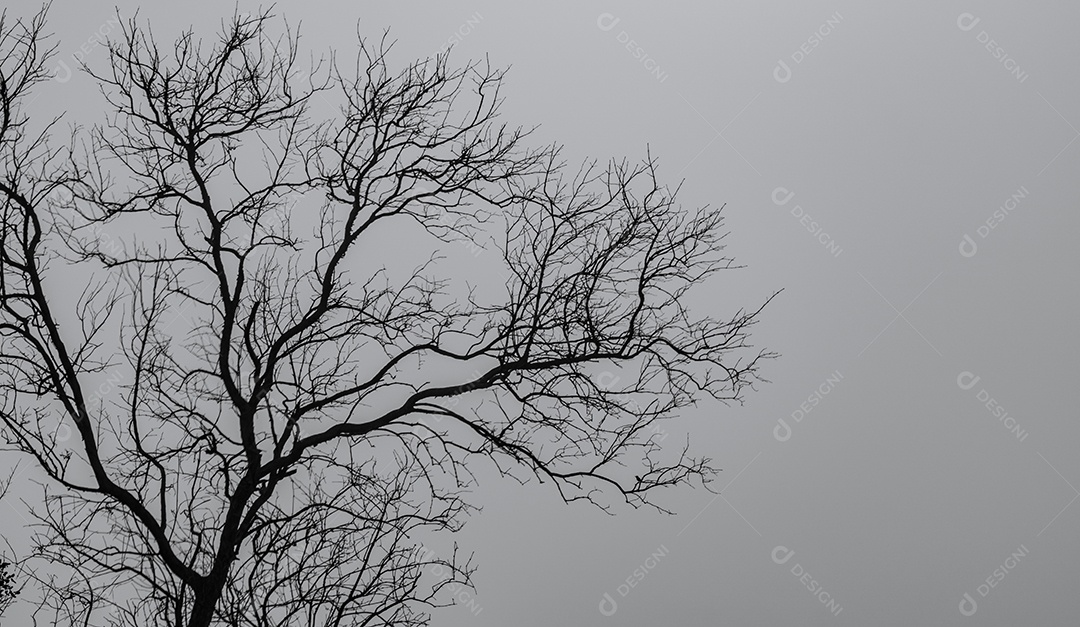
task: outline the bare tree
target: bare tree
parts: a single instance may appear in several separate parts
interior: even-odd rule
[[[4,556],[0,556],[0,618],[8,610],[15,601],[21,591],[20,582],[24,579],[16,573],[21,565],[17,559],[13,561]],[[0,481],[0,500],[6,496],[17,469],[13,469],[5,480]],[[11,554],[11,543],[5,538],[4,542]]]
[[[355,62],[299,61],[298,32],[286,26],[274,36],[269,13],[232,16],[211,45],[188,32],[163,48],[145,25],[128,19],[109,45],[106,70],[83,69],[98,83],[108,106],[107,120],[55,148],[55,120],[32,132],[26,102],[49,74],[44,12],[2,27],[0,75],[0,300],[0,414],[9,448],[31,457],[48,477],[37,516],[36,548],[52,565],[37,577],[47,590],[39,615],[56,624],[208,626],[422,625],[431,608],[448,602],[440,588],[468,584],[472,566],[452,549],[436,551],[418,543],[459,527],[472,509],[464,497],[484,462],[525,482],[532,476],[555,486],[564,499],[651,506],[656,490],[712,477],[710,460],[690,455],[687,445],[661,447],[658,425],[703,397],[738,402],[766,354],[751,349],[746,334],[760,307],[719,319],[691,314],[684,304],[689,290],[733,263],[723,255],[720,208],[686,211],[657,179],[655,161],[590,163],[568,170],[557,146],[527,147],[528,131],[498,121],[504,72],[479,62],[453,68],[444,54],[391,70],[386,43],[359,42]],[[507,278],[485,290],[442,269],[449,251],[491,235]],[[330,100],[341,104],[335,115],[317,113]]]

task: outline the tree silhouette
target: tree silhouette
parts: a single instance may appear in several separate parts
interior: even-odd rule
[[[0,616],[1,618],[14,602],[21,590],[19,583],[20,578],[16,574],[15,570],[19,565],[4,557],[0,557]],[[0,482],[0,499],[6,495],[15,471],[13,470],[6,481]],[[11,545],[5,539],[5,544]]]
[[[468,584],[472,566],[453,549],[431,550],[420,541],[442,542],[473,510],[464,498],[480,463],[519,479],[550,482],[564,499],[652,506],[655,490],[712,477],[710,460],[690,455],[687,445],[660,447],[658,425],[703,397],[738,402],[766,353],[751,350],[746,336],[761,307],[722,318],[693,316],[684,304],[689,290],[733,263],[723,255],[720,208],[683,209],[657,177],[654,159],[565,166],[558,146],[527,147],[529,131],[498,122],[504,72],[476,62],[455,69],[444,54],[391,70],[386,42],[358,41],[355,64],[341,64],[332,56],[301,64],[296,29],[271,33],[272,15],[233,15],[210,45],[188,31],[163,48],[145,25],[127,19],[109,44],[106,70],[85,69],[101,88],[109,115],[58,148],[56,119],[33,130],[28,95],[49,78],[44,11],[0,27],[0,203],[0,416],[9,448],[32,458],[45,477],[35,548],[51,565],[36,576],[45,593],[39,611],[55,624],[230,626],[426,625],[430,608],[449,603],[440,589]],[[448,256],[489,237],[505,277],[473,282],[448,270]],[[331,100],[340,106],[335,115],[318,113]]]

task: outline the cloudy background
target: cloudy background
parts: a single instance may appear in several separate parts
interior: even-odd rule
[[[728,250],[746,269],[722,274],[701,293],[700,313],[753,306],[783,288],[753,333],[757,345],[783,354],[762,372],[768,380],[739,407],[705,402],[681,421],[696,447],[722,467],[719,496],[688,488],[661,497],[675,517],[624,508],[611,517],[583,504],[564,505],[551,487],[484,477],[472,500],[484,508],[457,538],[479,563],[474,604],[436,612],[434,625],[962,625],[1066,624],[1080,613],[1080,505],[1076,374],[1080,373],[1077,288],[1080,164],[1079,4],[927,1],[893,6],[818,1],[693,3],[595,2],[500,3],[468,0],[436,3],[284,2],[276,13],[301,23],[307,46],[351,57],[356,30],[369,37],[390,28],[398,62],[433,54],[455,39],[454,60],[488,56],[495,66],[511,66],[503,114],[508,123],[542,124],[535,141],[563,141],[570,158],[642,157],[649,146],[669,184],[684,180],[684,206],[727,203]],[[80,57],[96,68],[107,60],[95,40],[115,17],[113,2],[55,3],[51,15],[60,61]],[[192,22],[208,36],[232,7],[204,0],[168,6],[117,5],[121,15],[148,18],[163,41]],[[43,86],[34,115],[69,110],[72,122],[99,120],[101,102],[87,76]],[[18,539],[21,520],[9,510],[2,518],[4,534]],[[18,0],[8,10],[27,17],[38,5]],[[16,511],[18,495],[37,493],[24,484],[8,500]]]

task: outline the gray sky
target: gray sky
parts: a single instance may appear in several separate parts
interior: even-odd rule
[[[614,518],[585,505],[564,506],[550,486],[485,478],[472,500],[485,508],[457,538],[480,565],[474,607],[436,612],[435,625],[963,625],[1065,624],[1080,611],[1074,584],[1080,576],[1080,466],[1075,376],[1080,373],[1077,262],[1080,84],[1075,81],[1080,5],[1072,3],[873,3],[801,1],[704,3],[566,2],[313,3],[283,0],[277,12],[302,23],[308,46],[351,57],[357,20],[365,36],[390,28],[399,62],[432,54],[456,37],[455,60],[489,56],[495,66],[511,66],[503,115],[511,123],[542,124],[536,140],[564,142],[569,157],[642,157],[649,145],[669,183],[684,179],[683,205],[727,204],[728,250],[747,269],[721,275],[700,294],[700,312],[723,315],[784,288],[753,332],[756,345],[783,353],[762,372],[770,381],[736,408],[705,402],[680,421],[696,448],[722,466],[720,497],[686,488],[661,498],[676,517],[623,508]],[[69,66],[73,52],[98,68],[106,57],[93,38],[110,30],[113,2],[55,4],[51,22]],[[88,78],[47,84],[38,103],[42,114],[69,108],[73,120],[95,121],[102,110]],[[211,30],[228,9],[202,1],[140,9],[165,40],[187,23]],[[20,0],[9,10],[27,16],[37,5]],[[119,2],[121,15],[134,15],[137,3]],[[21,521],[6,515],[4,529]]]

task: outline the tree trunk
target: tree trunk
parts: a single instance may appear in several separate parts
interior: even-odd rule
[[[211,627],[217,603],[220,599],[224,583],[224,577],[212,576],[197,590],[192,610],[186,627]]]

